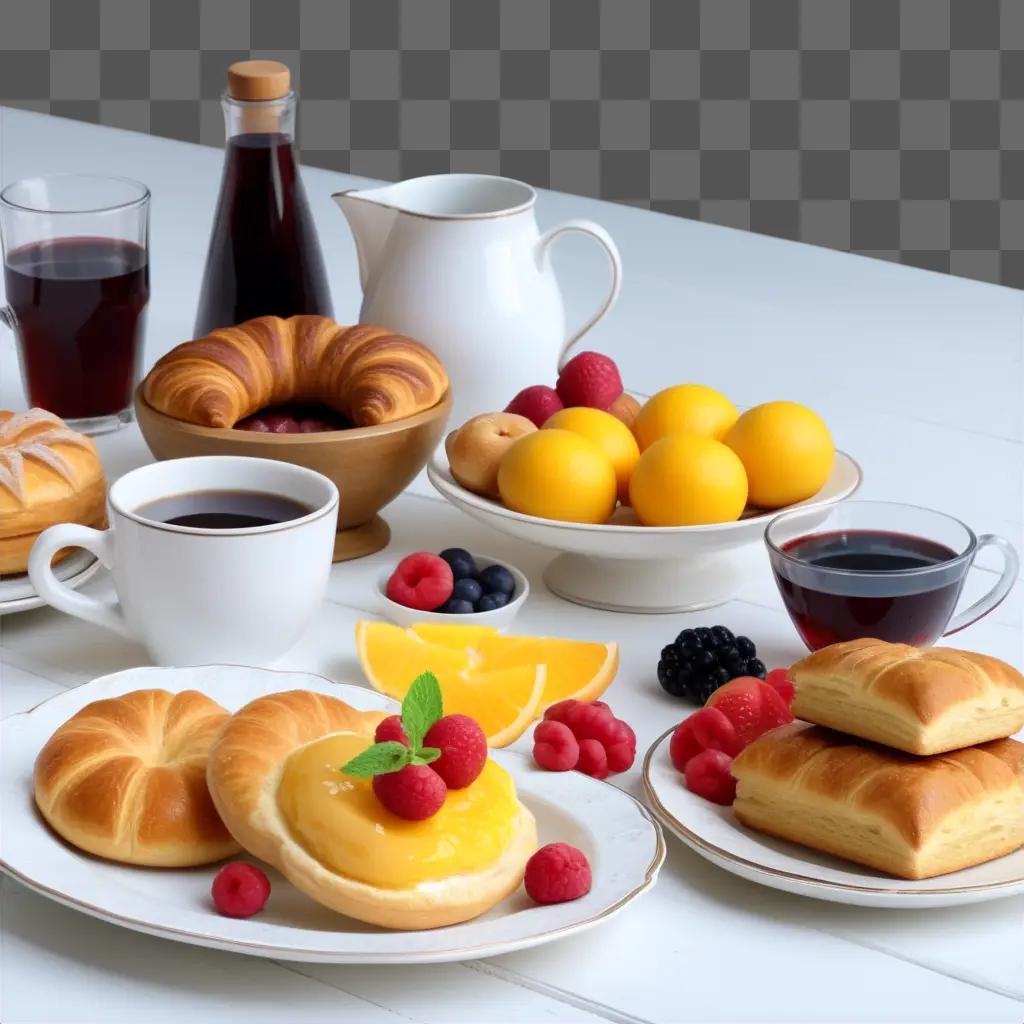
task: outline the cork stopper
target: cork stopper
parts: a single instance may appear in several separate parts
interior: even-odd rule
[[[248,60],[233,63],[228,70],[228,93],[232,98],[245,101],[261,101],[279,99],[287,95],[290,90],[290,71],[286,65],[277,61],[263,60]]]

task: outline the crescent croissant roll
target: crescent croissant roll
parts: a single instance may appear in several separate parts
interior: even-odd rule
[[[739,820],[749,827],[863,864],[902,878],[921,879],[955,871],[1005,855],[1024,845],[1024,745],[1008,738],[932,757],[917,757],[860,742],[820,727],[797,722],[765,734],[736,756],[731,769],[738,782],[734,810]]]
[[[826,646],[794,665],[789,672],[796,688],[792,709],[797,718],[917,755],[935,754],[1013,735],[1024,726],[1024,675],[1003,661],[980,654],[944,648],[924,649],[872,639],[862,639]]]

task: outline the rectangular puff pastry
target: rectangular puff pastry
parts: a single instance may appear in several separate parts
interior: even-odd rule
[[[1024,675],[1000,660],[975,653],[942,648],[923,649],[871,639],[860,639],[825,647],[794,665],[790,671],[796,690],[792,710],[798,718],[911,753],[935,754],[1013,735],[1024,726]]]
[[[734,811],[741,822],[757,830],[830,853],[906,879],[919,879],[948,873],[1005,855],[1024,845],[1024,744],[1005,739],[941,755],[921,758],[867,744],[820,727],[796,722],[763,735],[739,754],[731,766],[738,783]]]

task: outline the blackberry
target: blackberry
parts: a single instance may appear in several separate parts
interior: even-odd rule
[[[684,698],[698,704],[704,704],[714,691],[732,679],[747,675],[765,679],[766,667],[756,656],[756,646],[748,637],[735,635],[723,625],[709,627],[688,628],[681,631],[673,642],[662,649],[657,668],[657,677],[662,688],[671,695]]]

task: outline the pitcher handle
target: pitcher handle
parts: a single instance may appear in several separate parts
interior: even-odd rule
[[[558,366],[559,371],[563,367],[568,358],[570,351],[584,335],[601,319],[608,313],[618,298],[621,286],[622,271],[621,258],[616,245],[608,232],[598,224],[586,219],[571,219],[551,229],[542,235],[536,244],[536,254],[538,263],[542,269],[548,265],[550,246],[560,234],[573,231],[582,233],[595,239],[604,250],[608,258],[612,273],[611,285],[603,302],[594,314],[582,326],[575,334],[571,335],[565,343],[559,355]]]
[[[57,551],[69,547],[81,547],[93,553],[108,570],[112,567],[112,530],[100,531],[78,524],[60,524],[44,530],[34,543],[29,556],[28,574],[39,596],[54,608],[108,629],[126,637],[131,636],[119,602],[102,601],[71,589],[59,581],[53,571],[52,558]]]
[[[942,636],[948,636],[961,630],[977,621],[991,611],[1002,602],[1009,593],[1017,579],[1020,567],[1019,557],[1013,545],[1003,537],[989,534],[979,536],[977,551],[987,546],[997,547],[1002,553],[1004,564],[1002,573],[990,591],[969,607],[956,615],[951,620]]]

